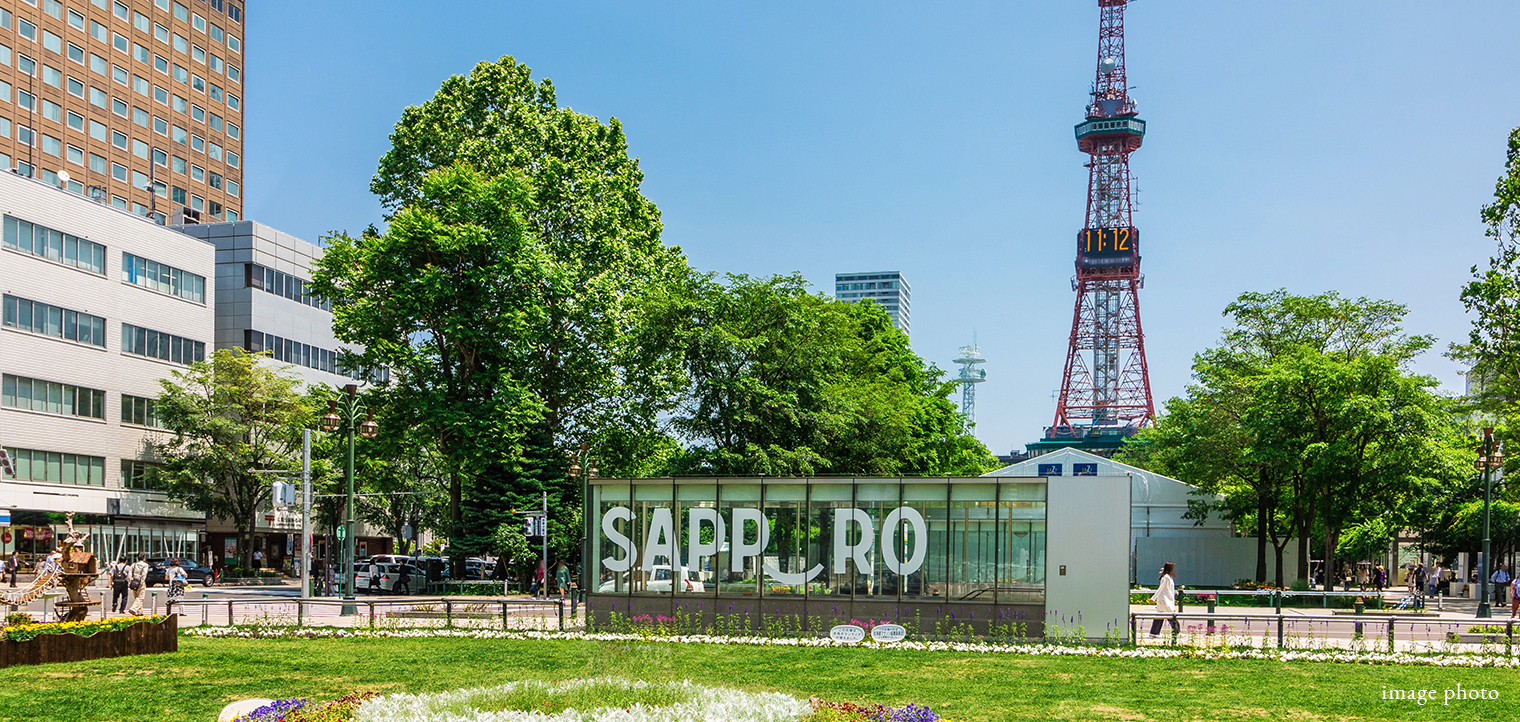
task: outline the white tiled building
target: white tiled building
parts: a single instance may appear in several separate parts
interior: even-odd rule
[[[210,352],[215,318],[214,249],[207,243],[43,182],[0,172],[0,209],[5,229],[0,251],[0,290],[4,296],[4,317],[0,332],[0,367],[4,387],[0,399],[0,443],[15,461],[16,477],[0,477],[0,512],[9,511],[11,524],[0,531],[0,550],[31,556],[49,549],[62,512],[81,513],[77,525],[93,528],[97,553],[195,554],[204,516],[141,487],[146,442],[157,434],[151,401],[161,391],[160,381]]]

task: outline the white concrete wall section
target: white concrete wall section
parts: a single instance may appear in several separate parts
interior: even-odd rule
[[[1101,640],[1107,634],[1127,634],[1129,572],[1131,481],[1128,476],[1098,477],[1053,477],[1048,479],[1047,505],[1046,618],[1047,637],[1057,633],[1072,634],[1080,626],[1084,637]]]
[[[1178,583],[1187,586],[1227,586],[1240,579],[1256,577],[1256,538],[1160,537],[1140,537],[1135,539],[1134,581],[1144,586],[1154,586],[1163,562],[1176,562]],[[1290,543],[1284,550],[1284,582],[1290,584],[1296,579],[1297,543]],[[1269,542],[1267,549],[1267,579],[1275,579],[1275,554]]]

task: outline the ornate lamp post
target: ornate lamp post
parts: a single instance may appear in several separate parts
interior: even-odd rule
[[[569,471],[571,478],[581,481],[583,497],[582,538],[582,547],[581,562],[582,570],[581,589],[583,594],[589,593],[595,578],[595,573],[591,564],[591,541],[588,533],[593,515],[590,481],[598,478],[598,471],[593,460],[590,456],[590,446],[583,441]],[[582,461],[587,462],[583,474]]]
[[[1482,472],[1485,490],[1484,503],[1484,534],[1480,559],[1480,602],[1476,615],[1479,619],[1492,617],[1489,586],[1492,563],[1490,557],[1491,478],[1493,468],[1502,467],[1503,454],[1495,449],[1492,436],[1493,428],[1487,426],[1484,430],[1483,452],[1481,457],[1475,462],[1475,467]]]
[[[373,412],[360,403],[357,397],[357,384],[347,384],[337,398],[330,400],[328,412],[321,419],[322,428],[329,433],[341,431],[347,433],[347,450],[345,470],[345,514],[342,565],[343,615],[355,614],[354,565],[355,560],[354,477],[355,431],[365,438],[375,438],[379,429],[373,418]],[[366,417],[360,422],[361,415]]]

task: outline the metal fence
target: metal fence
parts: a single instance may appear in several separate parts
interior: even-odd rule
[[[260,624],[284,626],[332,626],[374,628],[467,628],[517,630],[564,630],[581,628],[584,623],[584,606],[568,600],[504,600],[499,598],[427,597],[348,601],[329,598],[250,597],[187,599],[169,602],[165,612],[180,615],[180,627]]]
[[[1171,645],[1303,649],[1360,649],[1372,651],[1470,652],[1475,651],[1497,652],[1500,648],[1507,656],[1515,652],[1517,620],[1423,616],[1419,614],[1387,614],[1367,613],[1320,615],[1278,613],[1237,614],[1213,612],[1205,613],[1175,613],[1137,612],[1129,614],[1130,644],[1145,644],[1148,640]],[[1159,624],[1162,635],[1151,637]]]

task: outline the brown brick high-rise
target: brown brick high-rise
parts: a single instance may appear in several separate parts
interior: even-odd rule
[[[202,221],[241,219],[243,212],[244,1],[240,0],[0,0],[0,167],[57,183],[59,171],[67,171],[69,189],[141,215],[156,214],[161,222],[179,222],[174,211],[183,208],[199,213]]]

